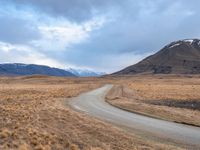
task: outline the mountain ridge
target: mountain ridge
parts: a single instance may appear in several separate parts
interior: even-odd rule
[[[64,69],[55,68],[43,65],[30,64],[16,63],[2,63],[4,64],[0,64],[0,75],[7,76],[18,76],[35,75],[45,75],[52,76],[69,77],[75,77],[75,75],[70,72],[63,70]]]
[[[173,42],[167,45],[161,49],[161,50],[154,54],[149,56],[141,61],[134,65],[132,65],[113,74],[114,75],[124,75],[141,74],[145,73],[156,74],[200,74],[200,40],[198,39],[183,39],[185,40],[181,40]]]
[[[103,72],[96,72],[91,70],[85,69],[79,69],[70,68],[66,69],[66,70],[74,74],[79,77],[96,77],[101,76],[107,74]]]

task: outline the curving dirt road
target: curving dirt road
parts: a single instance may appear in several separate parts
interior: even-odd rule
[[[145,132],[153,134],[155,136],[160,137],[182,143],[184,143],[184,145],[195,145],[200,148],[200,128],[181,124],[165,121],[148,117],[128,112],[117,108],[112,106],[105,102],[105,95],[112,87],[112,85],[105,85],[104,87],[97,89],[87,93],[85,93],[77,97],[72,99],[69,103],[73,108],[77,110],[82,111],[88,114],[101,119],[106,120],[117,125],[123,126],[131,130],[141,130]]]

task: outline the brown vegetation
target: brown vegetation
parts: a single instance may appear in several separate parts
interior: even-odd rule
[[[144,141],[138,136],[127,133],[111,125],[93,118],[89,118],[88,116],[74,111],[65,105],[66,99],[77,95],[81,93],[98,87],[105,82],[111,82],[111,79],[106,79],[84,78],[80,79],[68,78],[62,78],[39,76],[31,76],[27,77],[19,77],[11,78],[1,77],[0,82],[0,149],[38,150],[77,150],[81,149],[96,150],[109,150],[113,149],[117,150],[144,149],[177,149],[172,146],[168,146],[163,144],[157,143],[150,141]]]
[[[168,76],[164,76],[158,75],[160,76],[141,76],[129,77],[120,82],[120,84],[112,89],[107,96],[108,102],[114,105],[127,110],[147,115],[154,117],[172,121],[189,124],[200,126],[200,113],[199,109],[200,99],[200,80],[199,76],[180,76],[176,75]]]

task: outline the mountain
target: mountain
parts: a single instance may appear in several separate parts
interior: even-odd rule
[[[60,69],[56,68],[52,68],[47,66],[40,65],[28,64],[12,63],[14,64],[9,63],[11,64],[0,64],[0,75],[18,76],[29,75],[40,75],[57,76],[61,76],[74,77],[75,75],[70,72]]]
[[[188,39],[186,40],[180,40],[169,44],[163,48],[158,52],[155,54],[148,57],[136,64],[128,67],[118,72],[114,73],[114,75],[127,75],[143,73],[164,74],[199,74],[200,72],[200,40],[198,39]]]
[[[101,72],[95,72],[90,70],[84,69],[86,70],[82,69],[76,69],[70,68],[66,70],[77,76],[82,77],[96,77],[101,76],[106,74],[107,73]]]

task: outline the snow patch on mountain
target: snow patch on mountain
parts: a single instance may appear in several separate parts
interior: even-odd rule
[[[97,72],[87,69],[79,69],[70,68],[66,69],[66,70],[72,73],[77,76],[82,77],[96,77],[101,76],[107,74],[104,72]]]
[[[171,43],[164,47],[169,48],[171,48],[179,46],[184,43],[191,44],[189,45],[194,45],[196,43],[199,47],[200,45],[200,40],[196,39],[186,39],[177,41]]]
[[[186,39],[182,41],[187,42],[191,44],[192,44],[194,40],[192,39]]]
[[[172,48],[180,45],[182,43],[177,43],[172,45],[168,48]]]

